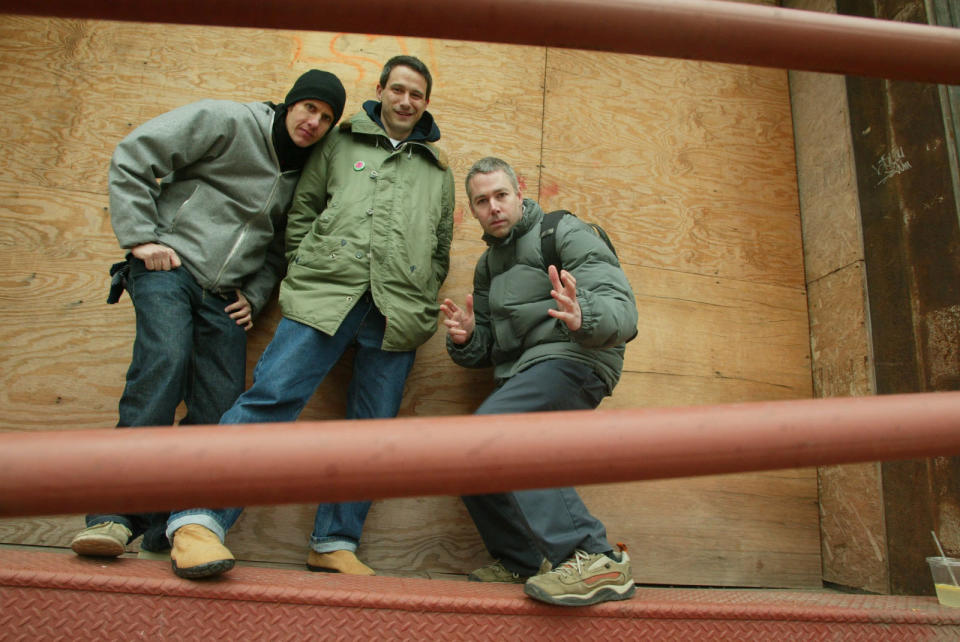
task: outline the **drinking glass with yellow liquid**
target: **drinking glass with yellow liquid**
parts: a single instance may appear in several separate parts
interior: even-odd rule
[[[960,577],[960,560],[947,557],[926,557],[932,573],[936,592],[940,604],[953,607],[960,607],[960,585],[957,584]]]

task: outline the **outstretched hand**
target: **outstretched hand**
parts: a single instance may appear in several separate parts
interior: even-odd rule
[[[447,318],[444,321],[449,336],[453,343],[460,345],[467,343],[470,339],[475,327],[475,319],[472,295],[467,295],[464,309],[459,308],[449,297],[439,306]]]
[[[557,309],[549,309],[548,314],[553,317],[562,320],[567,326],[570,331],[578,331],[582,325],[582,315],[576,292],[576,279],[564,269],[558,273],[556,266],[550,265],[548,269],[548,274],[553,287],[551,295],[557,303]]]

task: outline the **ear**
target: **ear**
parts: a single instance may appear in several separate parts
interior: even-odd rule
[[[375,89],[376,97],[380,101],[383,88],[378,82],[376,86],[376,91]]]

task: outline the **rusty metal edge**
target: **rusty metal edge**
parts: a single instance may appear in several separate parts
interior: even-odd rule
[[[267,3],[260,0],[169,0],[160,4],[127,0],[1,0],[0,13],[83,18],[381,34],[571,48],[879,77],[960,85],[960,30],[948,28],[716,0],[497,0],[419,0],[413,3],[366,0],[361,11],[354,4],[331,0],[285,0]]]

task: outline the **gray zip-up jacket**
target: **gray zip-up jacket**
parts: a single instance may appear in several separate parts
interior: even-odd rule
[[[257,313],[262,309],[285,267],[283,248],[285,218],[300,171],[281,172],[271,135],[275,110],[268,104],[205,100],[172,110],[141,125],[119,143],[113,155],[109,173],[110,212],[112,225],[121,247],[129,248],[152,241],[175,249],[183,265],[204,289],[226,296],[239,288]]]

